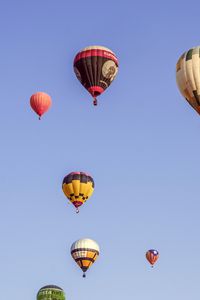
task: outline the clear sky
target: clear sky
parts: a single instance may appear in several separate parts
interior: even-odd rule
[[[1,299],[35,300],[37,291],[45,284],[55,284],[65,289],[67,300],[135,299],[139,300],[198,299],[200,292],[200,233],[199,172],[200,158],[200,120],[198,115],[186,102],[177,89],[175,77],[175,65],[180,55],[189,48],[200,44],[199,1],[113,1],[83,1],[45,0],[23,1],[1,1],[0,20],[1,53],[0,58],[0,87],[1,103],[0,136],[0,265]],[[78,51],[89,45],[102,45],[114,50],[119,60],[119,73],[110,87],[99,99],[99,107],[94,107],[90,96],[78,81],[73,72],[73,59]],[[92,175],[96,185],[94,193],[77,216],[73,206],[68,204],[61,188],[63,177],[71,171],[85,171]],[[97,241],[101,249],[100,257],[87,273],[87,278],[83,280],[81,271],[72,259],[70,253],[70,246],[76,239],[88,237]],[[29,97],[38,90],[51,94],[53,102],[51,109],[40,122],[29,106]],[[145,251],[155,247],[160,253],[160,259],[152,270],[145,258]]]

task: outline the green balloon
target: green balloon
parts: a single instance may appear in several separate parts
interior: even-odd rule
[[[59,287],[55,285],[48,285],[43,287],[38,291],[37,296],[37,300],[65,300],[65,294],[62,288]]]

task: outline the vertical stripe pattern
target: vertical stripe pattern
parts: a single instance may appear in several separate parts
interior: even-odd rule
[[[178,87],[180,91],[183,96],[194,109],[200,114],[200,48],[199,46],[189,50],[182,54],[178,61],[176,65],[176,79]]]
[[[105,47],[99,46],[91,46],[86,48],[85,48],[79,52],[76,56],[74,60],[74,71],[78,79],[81,83],[88,91],[92,96],[92,97],[96,97],[100,95],[104,90],[108,88],[114,79],[117,74],[118,70],[118,60],[115,54],[109,49]]]
[[[30,103],[31,107],[38,115],[40,117],[46,112],[47,112],[50,107],[51,107],[52,103],[51,97],[47,94],[43,92],[39,92],[34,94],[33,94],[30,99]]]

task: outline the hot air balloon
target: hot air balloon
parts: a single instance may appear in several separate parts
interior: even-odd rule
[[[80,51],[75,57],[74,62],[74,71],[78,79],[81,83],[87,90],[92,96],[94,100],[92,104],[97,105],[97,101],[96,97],[102,94],[110,85],[114,79],[118,71],[118,60],[115,54],[109,49],[105,47],[99,46],[89,46]]]
[[[73,172],[64,177],[63,181],[62,186],[63,191],[66,196],[75,207],[76,208],[76,212],[79,212],[79,207],[84,203],[85,203],[88,198],[92,195],[94,188],[94,182],[93,178],[89,175],[83,172]]]
[[[158,259],[159,257],[159,253],[157,250],[153,249],[150,249],[152,250],[148,250],[146,253],[146,259],[148,260],[152,267],[153,267],[153,266]]]
[[[62,288],[59,287],[55,285],[48,285],[43,287],[38,291],[37,296],[37,300],[65,300],[65,294]]]
[[[176,79],[178,87],[180,91],[183,96],[194,109],[200,114],[200,46],[197,47],[193,48],[192,48],[188,51],[182,54],[177,63],[176,68]]]
[[[38,92],[34,94],[33,94],[30,99],[30,104],[33,110],[38,114],[39,118],[40,119],[42,115],[46,112],[47,112],[50,107],[52,103],[51,97],[47,94],[43,92]]]
[[[85,238],[86,239],[82,239],[78,240],[72,244],[71,249],[71,254],[73,258],[82,270],[83,272],[83,277],[87,276],[85,274],[85,273],[91,265],[95,262],[99,255],[99,246],[95,241],[91,239]]]

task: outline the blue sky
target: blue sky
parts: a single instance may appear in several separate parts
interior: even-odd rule
[[[47,284],[57,284],[64,289],[68,300],[133,299],[196,299],[199,295],[200,260],[199,215],[199,155],[200,143],[199,136],[200,122],[198,114],[187,104],[177,89],[175,77],[175,65],[180,55],[186,50],[200,44],[199,16],[200,1],[116,1],[38,1],[18,1],[1,2],[0,18],[1,48],[0,64],[1,102],[0,135],[1,139],[0,156],[0,225],[1,299],[27,299],[34,300],[40,287]],[[80,49],[94,44],[106,46],[115,52],[119,60],[119,73],[112,85],[99,99],[99,107],[93,107],[91,97],[74,76],[72,65],[74,56]],[[63,178],[69,171],[86,171],[93,176],[96,185],[94,193],[77,216],[72,205],[68,204],[61,188]],[[88,237],[97,241],[101,249],[100,257],[89,271],[85,280],[70,255],[70,245],[81,237]],[[51,110],[39,122],[29,105],[29,97],[37,91],[44,91],[51,95],[53,103]],[[145,251],[155,247],[160,253],[160,258],[153,271],[145,260]]]

